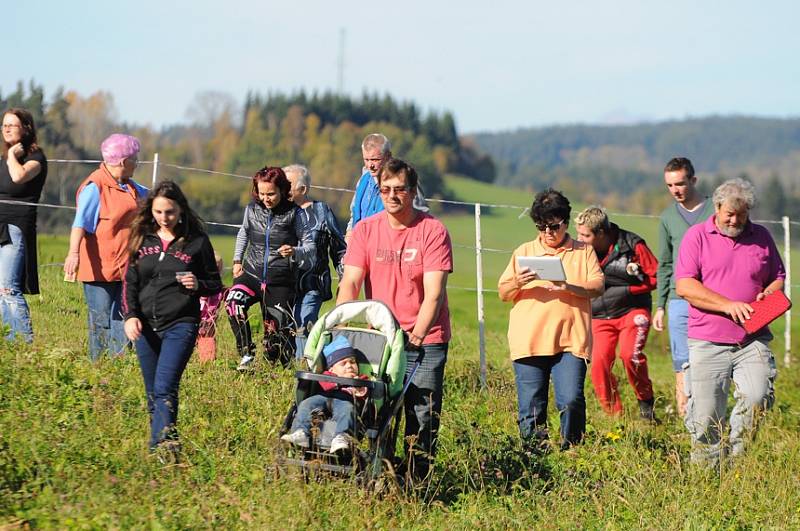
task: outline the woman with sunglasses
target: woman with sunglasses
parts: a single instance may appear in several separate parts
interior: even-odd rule
[[[2,135],[3,139],[0,163],[0,200],[4,201],[0,208],[0,314],[0,324],[10,327],[6,339],[20,338],[31,343],[33,336],[29,308],[22,293],[39,294],[37,263],[36,225],[37,207],[33,204],[38,203],[47,175],[47,159],[37,143],[37,137],[33,117],[26,109],[12,108],[5,111],[2,118]],[[4,203],[14,201],[28,204]]]
[[[543,449],[548,445],[547,414],[549,383],[552,376],[557,408],[560,413],[561,448],[565,449],[581,441],[585,432],[586,417],[583,387],[591,349],[591,299],[603,293],[604,277],[592,246],[573,239],[567,232],[571,209],[569,201],[561,192],[548,189],[536,195],[530,213],[539,233],[537,238],[517,247],[498,283],[500,299],[513,302],[509,320],[508,339],[514,369],[518,399],[518,423],[524,447],[533,450]],[[566,281],[549,281],[538,278],[536,273],[518,265],[517,256],[558,256],[566,273]]]
[[[253,176],[251,194],[252,199],[245,209],[243,221],[236,238],[233,262],[233,285],[228,292],[225,304],[241,359],[238,371],[252,370],[256,354],[247,313],[250,306],[259,302],[264,323],[264,345],[267,359],[273,362],[279,361],[286,367],[294,357],[295,343],[292,332],[295,328],[293,319],[298,269],[309,270],[314,266],[316,251],[313,232],[306,225],[298,207],[290,199],[290,183],[281,167],[264,167]]]

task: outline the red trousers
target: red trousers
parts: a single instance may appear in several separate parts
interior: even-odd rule
[[[613,319],[592,319],[593,344],[591,366],[591,377],[595,392],[604,410],[611,414],[622,413],[622,405],[618,389],[618,383],[612,371],[616,355],[616,347],[619,342],[619,354],[629,381],[638,400],[649,400],[653,398],[652,383],[648,376],[647,359],[643,351],[649,331],[651,319],[650,310],[634,309],[621,317]]]

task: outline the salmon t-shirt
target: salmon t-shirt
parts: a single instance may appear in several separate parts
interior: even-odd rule
[[[365,271],[365,294],[367,298],[381,301],[388,305],[404,330],[412,332],[424,297],[423,276],[426,272],[441,271],[452,272],[452,245],[448,231],[442,223],[426,213],[420,212],[412,225],[403,229],[390,228],[387,212],[383,211],[363,220],[355,227],[343,261],[344,265],[359,267]],[[450,341],[451,333],[447,295],[437,318],[422,344],[444,343]]]

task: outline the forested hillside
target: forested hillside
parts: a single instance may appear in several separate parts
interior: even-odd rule
[[[99,143],[113,131],[134,133],[143,143],[142,159],[148,160],[158,151],[162,163],[251,176],[262,165],[307,164],[315,184],[350,189],[361,167],[360,142],[366,134],[379,131],[391,138],[394,154],[415,164],[428,197],[452,197],[441,180],[445,173],[458,173],[486,182],[533,190],[553,186],[582,202],[600,203],[612,210],[657,214],[670,200],[662,188],[662,169],[667,159],[681,154],[694,160],[705,193],[723,179],[746,174],[758,185],[760,204],[755,215],[775,219],[784,213],[800,220],[800,120],[741,117],[713,117],[627,126],[562,126],[460,136],[452,113],[423,112],[412,102],[398,102],[388,95],[365,94],[358,98],[327,93],[263,94],[252,92],[240,106],[226,93],[202,92],[186,103],[188,124],[156,128],[118,120],[112,94],[100,91],[85,97],[73,91],[58,90],[47,98],[41,85],[19,83],[14,93],[0,95],[0,107],[21,106],[32,111],[38,124],[40,141],[50,159],[99,159]],[[205,218],[235,223],[247,198],[246,183],[217,175],[165,168],[158,174],[181,181]],[[73,205],[75,188],[91,168],[85,165],[55,164],[51,167],[43,202]],[[70,211],[49,211],[40,214],[40,225],[46,231],[69,222]],[[317,197],[330,202],[344,218],[350,198],[346,193],[317,191]],[[144,165],[137,175],[147,183],[150,168]]]
[[[797,217],[800,213],[797,200],[800,196],[800,119],[776,119],[712,116],[712,117],[626,126],[560,126],[473,135],[472,139],[496,161],[498,168],[497,183],[536,189],[555,183],[562,188],[573,191],[588,201],[599,201],[614,207],[632,206],[642,212],[657,212],[665,198],[661,190],[661,172],[665,163],[674,156],[687,156],[693,161],[705,187],[710,190],[718,180],[746,174],[758,185],[762,194],[762,211],[787,213]]]
[[[315,184],[351,189],[361,169],[360,142],[367,133],[382,132],[390,138],[394,155],[406,159],[417,167],[426,194],[431,197],[448,197],[441,176],[456,172],[486,181],[494,180],[494,167],[490,157],[479,154],[471,144],[461,144],[452,113],[421,112],[414,103],[395,101],[392,97],[367,94],[358,99],[330,94],[249,94],[243,106],[238,107],[229,95],[212,92],[200,93],[189,103],[190,124],[156,130],[152,127],[121,123],[117,118],[112,94],[100,92],[84,97],[74,92],[59,90],[47,99],[42,87],[31,82],[26,86],[22,83],[9,95],[0,94],[0,107],[21,106],[34,113],[41,145],[49,159],[98,159],[100,142],[111,132],[122,131],[136,135],[143,143],[141,159],[148,160],[158,151],[161,162],[222,172],[250,175],[265,165],[305,164],[309,167]],[[168,168],[158,174],[181,181],[199,209],[209,219],[236,222],[247,199],[246,183],[215,175]],[[91,168],[85,165],[52,165],[43,200],[50,203],[74,204],[75,187]],[[64,225],[69,219],[69,211],[48,211],[39,217],[44,230]],[[319,192],[315,195],[331,202],[342,216],[351,198],[348,194]],[[150,169],[143,165],[138,171],[139,179],[148,182]]]

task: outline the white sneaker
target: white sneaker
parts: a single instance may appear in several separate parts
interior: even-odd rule
[[[343,450],[350,450],[352,443],[352,439],[349,435],[344,433],[340,433],[335,436],[332,441],[330,448],[330,452],[335,454]]]
[[[244,355],[241,360],[236,370],[242,372],[253,370],[253,363],[256,356]]]
[[[284,434],[280,439],[285,442],[304,448],[309,448],[309,437],[307,433],[301,429],[298,429],[291,433]]]

